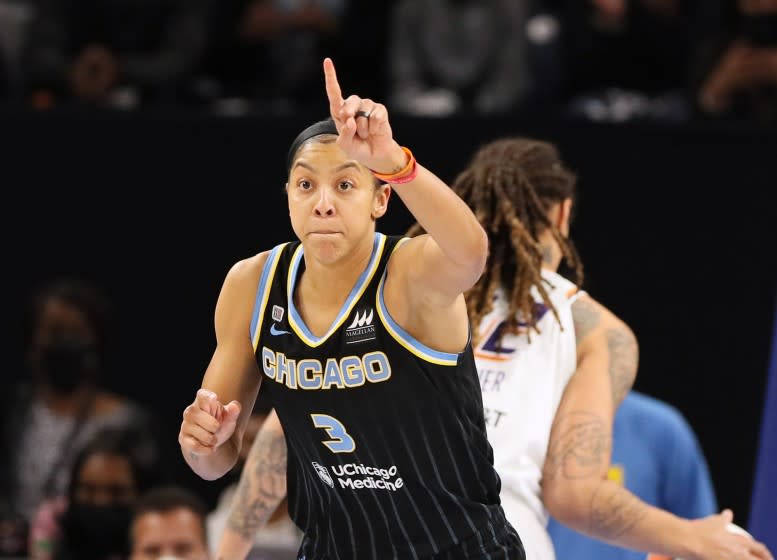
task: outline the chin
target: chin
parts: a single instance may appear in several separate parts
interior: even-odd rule
[[[342,239],[318,239],[314,238],[309,240],[305,247],[305,252],[308,253],[317,260],[325,264],[331,264],[339,260],[345,251],[344,243]]]

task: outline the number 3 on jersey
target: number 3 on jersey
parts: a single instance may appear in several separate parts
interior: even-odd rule
[[[310,414],[315,427],[325,429],[327,434],[331,439],[322,443],[326,446],[334,453],[349,453],[355,450],[356,445],[353,439],[347,432],[344,426],[336,419],[328,415],[322,414]]]

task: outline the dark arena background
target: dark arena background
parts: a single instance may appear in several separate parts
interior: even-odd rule
[[[191,98],[132,108],[42,103],[39,93],[10,88],[0,114],[2,277],[3,306],[0,314],[5,410],[13,409],[14,387],[29,381],[24,327],[33,290],[56,277],[80,277],[100,285],[114,306],[116,342],[102,383],[111,391],[139,403],[153,414],[156,434],[164,446],[166,477],[196,493],[212,509],[227,481],[204,482],[182,460],[177,439],[183,409],[192,401],[215,346],[213,309],[226,273],[234,262],[293,238],[284,189],[286,149],[299,130],[328,113],[322,78],[304,108],[274,111],[256,108],[230,113],[200,107]],[[413,150],[419,162],[450,183],[482,143],[507,135],[531,136],[556,143],[566,164],[578,175],[578,200],[571,232],[586,269],[585,289],[630,325],[639,340],[640,360],[635,389],[674,405],[694,429],[707,461],[720,508],[732,508],[737,523],[748,528],[757,473],[774,475],[777,459],[764,463],[764,446],[777,437],[774,431],[762,433],[768,407],[767,391],[777,298],[777,107],[770,89],[772,112],[742,111],[724,115],[706,115],[692,104],[668,117],[634,113],[623,119],[584,112],[584,90],[566,86],[519,109],[490,113],[462,109],[441,116],[389,110],[396,139]],[[372,64],[366,53],[349,52],[344,38],[329,53],[341,54],[344,92],[387,99],[391,84],[387,51]],[[377,228],[387,234],[403,233],[413,221],[396,194]],[[392,34],[386,31],[373,37],[361,32],[353,38],[374,50]],[[768,511],[771,526],[777,534],[777,510],[773,499]],[[638,60],[646,74],[663,62]],[[384,21],[369,11],[366,22]],[[658,96],[651,91],[644,98],[653,103]],[[685,80],[676,89],[687,93]]]

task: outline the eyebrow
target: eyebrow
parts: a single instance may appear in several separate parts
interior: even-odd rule
[[[353,160],[349,160],[337,166],[334,170],[335,172],[339,172],[345,169],[353,168],[359,170],[359,164]],[[295,164],[293,170],[297,167],[302,167],[310,171],[315,173],[317,171],[314,167],[303,160],[298,160]]]
[[[302,167],[307,169],[312,172],[315,172],[315,169],[309,164],[308,164],[302,160],[298,160],[295,164],[292,170],[297,168],[298,167]]]
[[[335,169],[336,172],[342,171],[342,170],[350,168],[359,169],[359,164],[353,160],[349,160],[338,166]]]

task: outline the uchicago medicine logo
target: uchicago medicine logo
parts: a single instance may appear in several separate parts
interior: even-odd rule
[[[341,465],[332,465],[328,468],[313,461],[312,464],[318,475],[324,483],[333,488],[335,487],[335,482],[343,489],[348,488],[353,490],[364,489],[375,489],[386,490],[394,492],[404,487],[404,482],[402,478],[397,476],[398,472],[396,465],[386,468],[373,467],[358,463],[349,463]],[[334,478],[330,473],[330,468]]]
[[[312,464],[318,475],[324,483],[333,488],[334,488],[334,483],[326,467],[321,465],[314,461]]]

